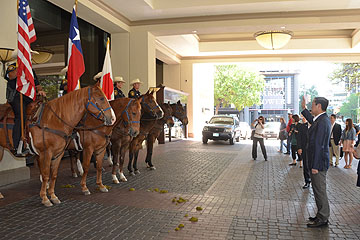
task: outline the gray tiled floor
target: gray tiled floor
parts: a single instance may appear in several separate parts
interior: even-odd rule
[[[355,186],[356,177],[355,166],[358,162],[354,160],[353,169],[331,168],[328,173],[328,191],[331,208],[330,227],[321,229],[306,229],[306,219],[317,211],[311,190],[302,190],[303,183],[302,168],[288,166],[289,156],[277,153],[277,141],[266,141],[269,158],[267,162],[263,161],[260,153],[257,161],[253,161],[250,156],[251,145],[249,141],[243,141],[232,146],[224,142],[210,142],[206,145],[195,141],[178,141],[155,148],[153,161],[157,168],[154,172],[147,170],[143,162],[144,156],[140,155],[139,162],[141,174],[134,177],[128,177],[128,182],[115,185],[111,184],[111,175],[107,167],[103,177],[104,183],[112,187],[108,194],[96,191],[94,169],[89,172],[88,185],[92,195],[82,196],[78,179],[69,178],[68,159],[63,160],[56,191],[63,203],[48,209],[43,207],[38,196],[39,186],[36,168],[32,168],[33,180],[0,189],[6,198],[0,201],[0,236],[10,239],[229,239],[360,239],[360,189]],[[190,201],[184,203],[174,204],[171,199],[180,196]],[[169,190],[165,194],[149,191],[149,187]],[[60,185],[69,183],[74,184],[76,188],[61,188]],[[197,217],[199,222],[193,223],[187,220],[193,216]],[[179,231],[173,231],[181,223],[186,226]],[[203,211],[195,211],[198,206],[202,207]],[[127,191],[131,187],[136,188],[134,192]]]

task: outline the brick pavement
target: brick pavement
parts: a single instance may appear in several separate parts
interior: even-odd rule
[[[104,183],[112,187],[108,193],[101,193],[96,190],[95,170],[91,167],[88,186],[92,193],[89,197],[82,195],[78,179],[71,178],[68,160],[63,160],[56,191],[63,204],[49,208],[40,205],[38,172],[35,166],[31,168],[32,180],[0,188],[5,197],[0,203],[0,235],[6,239],[166,239],[360,239],[360,188],[355,187],[356,176],[354,160],[354,169],[330,168],[328,175],[328,191],[331,208],[330,227],[321,229],[306,229],[306,219],[315,213],[316,208],[311,189],[303,190],[302,168],[288,166],[290,157],[276,152],[277,141],[266,141],[269,158],[268,162],[263,161],[260,153],[257,161],[252,161],[250,155],[251,147],[250,142],[244,141],[233,146],[223,142],[210,142],[206,145],[195,141],[181,141],[159,146],[154,149],[154,163],[158,170],[152,171],[145,169],[143,152],[139,157],[140,175],[128,178],[128,182],[115,185],[111,183],[110,167],[106,167],[103,179]],[[189,202],[176,204],[171,201],[175,197],[183,197]],[[150,188],[170,191],[163,194],[149,190]],[[64,184],[74,184],[76,188],[60,188]],[[179,231],[173,231],[181,223],[186,226]],[[199,220],[193,223],[187,220],[193,216]],[[202,212],[195,209],[199,206],[203,207]],[[136,191],[128,191],[132,187]]]

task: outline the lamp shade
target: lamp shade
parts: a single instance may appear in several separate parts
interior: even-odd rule
[[[273,50],[283,48],[290,40],[293,35],[292,31],[288,31],[284,30],[285,31],[261,31],[254,34],[254,36],[258,43],[263,47],[267,49],[271,49]]]
[[[15,57],[14,59],[12,52],[13,54],[14,49],[4,48],[0,48],[0,61],[5,63],[6,62],[12,61],[13,60],[17,58]]]

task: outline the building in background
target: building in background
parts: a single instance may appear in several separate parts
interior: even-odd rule
[[[261,101],[261,105],[254,106],[240,111],[240,121],[244,121],[250,123],[261,115],[265,117],[266,121],[274,121],[279,122],[281,117],[287,118],[287,113],[290,112],[297,114],[299,113],[299,85],[298,76],[301,72],[298,70],[272,70],[270,71],[260,71],[260,73],[264,75],[265,84],[265,88],[263,92]]]

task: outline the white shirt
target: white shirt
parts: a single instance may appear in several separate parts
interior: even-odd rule
[[[264,130],[261,126],[262,125],[258,124],[257,125],[255,129],[255,134],[253,135],[257,138],[263,138],[263,134]]]
[[[331,140],[333,137],[333,128],[335,124],[335,121],[332,125],[331,130]]]
[[[317,119],[318,118],[322,115],[326,113],[327,112],[324,112],[319,114],[313,118],[313,122],[315,122]]]

